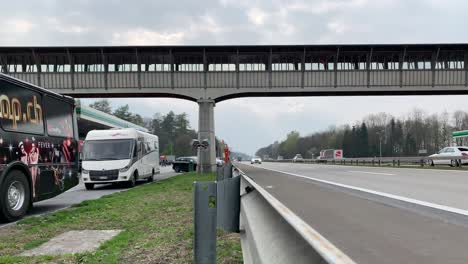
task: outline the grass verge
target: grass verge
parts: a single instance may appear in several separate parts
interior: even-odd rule
[[[96,200],[85,201],[68,209],[43,216],[26,218],[15,225],[0,229],[0,263],[154,263],[191,263],[193,259],[193,182],[215,180],[215,174],[208,174],[200,176],[194,173],[187,173],[164,180],[140,186],[125,192],[115,193]],[[102,245],[97,251],[87,253],[71,255],[31,257],[22,257],[16,256],[23,251],[35,247],[64,232],[71,230],[83,230],[86,229],[123,229],[120,234]],[[218,231],[218,263],[242,263],[242,254],[238,234],[230,234]]]

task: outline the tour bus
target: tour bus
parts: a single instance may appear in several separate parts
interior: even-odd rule
[[[149,182],[153,181],[154,175],[160,173],[159,162],[159,142],[157,136],[147,133],[139,131],[133,128],[124,128],[120,129],[100,130],[93,130],[87,133],[83,147],[82,168],[81,167],[82,178],[87,190],[93,189],[95,184],[114,183],[123,183],[128,187],[134,187],[137,180],[145,179]]]
[[[78,135],[75,111],[75,103],[72,98],[55,93],[2,74],[0,74],[0,220],[4,222],[14,221],[22,217],[31,208],[32,203],[51,198],[69,189],[78,184],[77,139]]]

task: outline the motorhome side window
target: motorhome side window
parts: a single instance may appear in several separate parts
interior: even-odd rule
[[[138,157],[139,150],[138,145],[139,145],[137,141],[136,140],[134,146],[133,151],[134,149],[133,157],[136,158]]]
[[[25,88],[13,85],[7,82],[0,80],[0,122],[3,129],[8,131],[38,134],[43,134],[44,130],[43,117],[43,109],[42,98],[40,94]]]
[[[73,126],[72,111],[72,107],[64,102],[54,98],[50,97],[46,97],[45,99],[47,122],[46,120],[47,127],[47,131],[50,136],[54,136],[72,138],[73,136]]]
[[[145,142],[146,150],[147,148],[147,153],[153,152],[152,151],[152,150],[150,146],[150,142]]]
[[[136,147],[137,145],[137,153],[141,153],[142,147],[142,142],[141,141],[137,141]]]

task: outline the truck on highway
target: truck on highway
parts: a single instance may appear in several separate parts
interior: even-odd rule
[[[0,221],[9,222],[17,220],[24,216],[34,203],[57,196],[78,184],[78,137],[75,108],[75,102],[72,98],[58,94],[8,76],[0,73]]]
[[[327,160],[333,160],[342,159],[343,157],[343,150],[341,149],[326,149],[320,151],[320,155],[317,159],[317,161],[322,162],[327,162]]]
[[[95,184],[112,183],[123,183],[128,187],[134,187],[137,180],[146,180],[149,182],[153,181],[154,175],[160,173],[159,160],[159,145],[158,136],[139,131],[133,128],[124,128],[126,129],[94,130],[87,133],[83,148],[82,175],[83,181],[87,190],[93,189]]]

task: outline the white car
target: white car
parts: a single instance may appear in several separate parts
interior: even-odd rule
[[[296,154],[292,161],[294,162],[292,163],[300,162],[304,162],[304,160],[301,154]]]
[[[464,156],[468,156],[468,147],[464,146],[456,146],[452,147],[448,147],[444,148],[437,153],[429,156],[428,161],[431,166],[438,165],[449,165],[453,167],[455,167],[459,165],[460,164],[466,164],[468,163],[468,159],[460,159],[460,157]]]
[[[216,163],[218,167],[219,167],[223,166],[224,162],[223,160],[217,157],[216,159]]]
[[[251,159],[251,164],[261,164],[262,162],[262,161],[259,157],[255,157]]]

